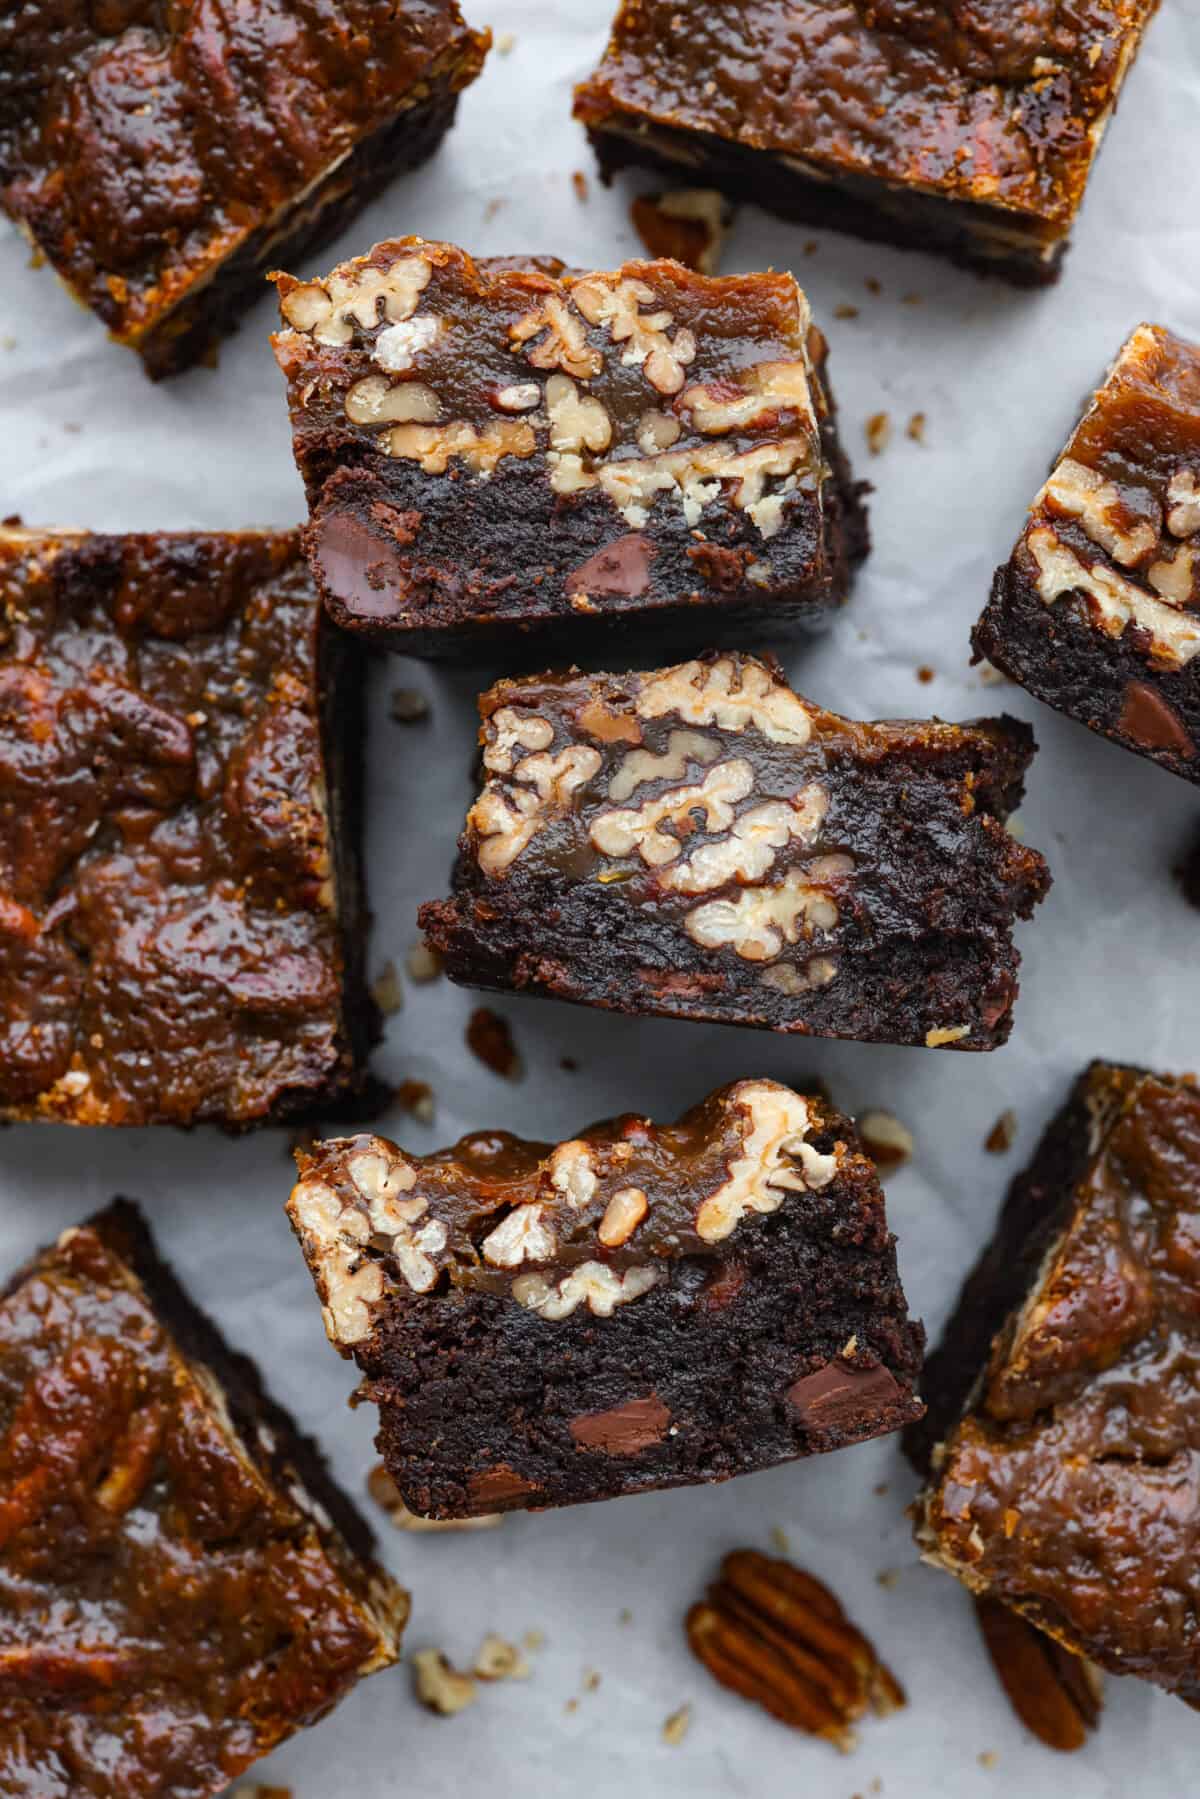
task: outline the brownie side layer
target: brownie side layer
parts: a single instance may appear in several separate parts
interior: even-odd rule
[[[783,157],[700,131],[683,131],[660,125],[645,125],[633,116],[617,112],[587,130],[605,181],[629,167],[645,167],[697,185],[711,185],[741,203],[762,206],[787,220],[913,250],[938,252],[955,264],[980,275],[993,275],[1021,288],[1053,285],[1060,277],[1068,242],[1022,242],[1003,210],[945,198],[845,172],[831,178],[806,174]]]

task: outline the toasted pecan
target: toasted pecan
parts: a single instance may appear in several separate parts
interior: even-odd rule
[[[1096,1729],[1103,1708],[1098,1675],[1091,1663],[1072,1653],[996,1599],[978,1594],[975,1598],[976,1613],[992,1663],[1019,1718],[1047,1747],[1064,1753],[1083,1747],[1089,1730]]]
[[[849,1621],[836,1597],[816,1579],[787,1562],[747,1549],[728,1554],[705,1598],[690,1609],[685,1626],[691,1650],[722,1685],[759,1704],[784,1724],[827,1739],[846,1752],[855,1745],[851,1725],[869,1709],[882,1715],[905,1704],[904,1692],[863,1634]]]

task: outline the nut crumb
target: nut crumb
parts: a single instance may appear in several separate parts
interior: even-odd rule
[[[919,665],[916,671],[916,678],[922,684],[930,684],[935,678],[935,671],[930,665]]]
[[[483,1639],[475,1659],[473,1671],[478,1678],[490,1681],[513,1679],[521,1680],[529,1678],[532,1671],[530,1665],[516,1645],[494,1633],[490,1633]]]
[[[514,49],[516,42],[515,34],[510,31],[502,31],[495,37],[495,49],[498,55],[507,56]]]
[[[881,454],[891,439],[892,429],[890,415],[884,410],[870,416],[866,422],[865,435],[868,447],[872,454]]]
[[[779,1525],[773,1525],[769,1533],[769,1541],[778,1554],[785,1556],[789,1556],[791,1552],[789,1539],[785,1531]]]
[[[584,1692],[594,1692],[601,1686],[601,1675],[597,1670],[588,1668],[584,1673],[582,1683]]]
[[[415,1652],[411,1659],[415,1693],[421,1704],[440,1716],[455,1716],[478,1698],[478,1689],[474,1678],[453,1668],[443,1653],[435,1648]]]
[[[435,1105],[432,1087],[428,1083],[410,1078],[401,1082],[394,1091],[394,1101],[418,1122],[427,1125],[432,1123],[435,1115]]]
[[[535,1653],[543,1647],[545,1642],[545,1634],[542,1630],[535,1628],[527,1631],[522,1638],[522,1647],[529,1653]]]
[[[403,992],[399,976],[393,961],[389,959],[371,985],[371,995],[382,1014],[386,1017],[399,1012],[403,1005]]]
[[[254,1784],[256,1785],[240,1786],[231,1790],[228,1799],[293,1799],[293,1788],[275,1785]]]
[[[366,1485],[370,1497],[386,1511],[395,1527],[415,1534],[469,1531],[496,1527],[504,1521],[505,1514],[480,1514],[470,1518],[441,1520],[424,1517],[409,1510],[391,1476],[381,1463],[369,1474]]]
[[[578,1071],[580,1065],[577,1059],[569,1055],[560,1058],[560,1067],[563,1071],[573,1073]]]
[[[803,252],[805,256],[811,256],[818,252],[819,244],[817,240],[807,240],[803,247]]]
[[[979,679],[981,684],[987,686],[1005,684],[1009,684],[1009,676],[986,659],[979,663]]]
[[[440,956],[422,940],[411,945],[406,957],[405,967],[410,979],[419,984],[428,983],[438,978],[442,972],[442,962]]]
[[[564,1708],[564,1712],[569,1715],[577,1711],[579,1703],[578,1698],[572,1697],[565,1702]]]
[[[883,1481],[876,1484],[873,1490],[875,1495],[879,1497],[886,1496],[890,1488],[890,1483],[887,1481]]]
[[[589,197],[589,185],[586,174],[580,170],[574,170],[571,176],[571,182],[577,198],[582,203],[586,203]]]
[[[834,308],[834,317],[840,319],[853,319],[860,316],[860,310],[857,306],[847,303],[841,303]]]
[[[711,275],[717,272],[724,238],[733,212],[719,190],[703,188],[684,188],[661,193],[635,197],[631,204],[631,219],[646,249],[652,256],[672,258],[701,273]]]
[[[883,292],[882,284],[878,279],[872,276],[865,277],[864,284],[868,291],[874,295],[879,295]]]
[[[918,411],[912,414],[906,428],[906,435],[915,442],[922,445],[926,444],[926,413]]]
[[[685,1704],[668,1716],[663,1725],[661,1733],[662,1741],[669,1746],[676,1747],[682,1744],[690,1727],[692,1715],[692,1708],[690,1704]]]
[[[1015,1112],[1011,1109],[1006,1109],[999,1116],[985,1139],[985,1149],[994,1154],[1004,1154],[1013,1146],[1017,1132],[1017,1120]]]
[[[902,1570],[893,1568],[878,1571],[876,1575],[876,1582],[883,1589],[890,1590],[896,1587],[900,1581]]]
[[[491,1070],[504,1078],[516,1079],[520,1072],[520,1062],[507,1020],[490,1008],[480,1007],[473,1011],[468,1022],[466,1033],[467,1044],[472,1053]]]
[[[420,722],[428,717],[430,710],[428,699],[420,690],[413,688],[397,688],[391,693],[389,709],[391,718],[398,723],[409,724]]]
[[[977,1759],[980,1766],[989,1769],[997,1765],[998,1757],[995,1751],[989,1750],[980,1752]]]
[[[910,1159],[914,1149],[914,1139],[906,1127],[890,1113],[882,1110],[868,1110],[858,1120],[858,1131],[868,1152],[878,1167],[897,1167]]]

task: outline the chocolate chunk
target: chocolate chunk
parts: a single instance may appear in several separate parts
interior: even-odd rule
[[[473,1474],[468,1478],[468,1490],[472,1499],[494,1506],[503,1506],[537,1492],[538,1488],[535,1482],[528,1480],[506,1464],[498,1464],[493,1468]]]
[[[839,1359],[794,1382],[787,1392],[787,1399],[807,1428],[814,1430],[846,1429],[866,1413],[876,1412],[900,1393],[899,1385],[885,1367],[863,1368]]]
[[[596,1450],[613,1455],[630,1455],[638,1453],[661,1440],[671,1423],[671,1414],[654,1392],[645,1397],[625,1402],[619,1406],[605,1411],[583,1415],[573,1420],[570,1426],[571,1434],[581,1449]]]
[[[620,537],[596,552],[567,576],[566,589],[569,596],[592,594],[616,594],[636,596],[645,592],[650,582],[650,570],[655,554],[655,547],[648,537],[638,532]]]
[[[1147,684],[1134,681],[1127,685],[1118,728],[1142,748],[1170,750],[1184,757],[1194,756],[1196,747],[1175,711],[1159,692]]]
[[[396,547],[382,540],[364,521],[346,510],[321,515],[314,523],[311,534],[313,552],[324,591],[356,614],[373,618],[391,618],[401,612],[401,597],[409,584],[405,561]]]

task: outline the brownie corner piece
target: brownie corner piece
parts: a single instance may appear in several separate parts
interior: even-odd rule
[[[857,723],[820,709],[791,690],[776,663],[739,654],[714,654],[644,674],[554,675],[502,680],[481,697],[483,782],[461,838],[450,898],[422,907],[421,924],[451,978],[470,986],[525,991],[619,1011],[757,1026],[776,1031],[967,1050],[990,1050],[1007,1040],[1017,988],[1016,920],[1030,915],[1050,884],[1045,862],[1005,830],[1035,747],[1028,727],[1006,718],[956,725],[932,721]]]
[[[1010,560],[997,571],[989,603],[972,635],[976,655],[988,658],[1038,698],[1093,730],[1194,783],[1200,783],[1200,498],[1200,348],[1161,326],[1143,323],[1129,336],[1037,497]]]
[[[136,1207],[122,1201],[62,1236],[11,1281],[0,1300],[0,1574],[6,1598],[0,1633],[0,1787],[7,1793],[131,1799],[207,1799],[280,1742],[324,1715],[362,1678],[397,1661],[409,1599],[374,1560],[370,1529],[329,1475],[316,1449],[265,1392],[251,1363],[230,1351],[161,1261]]]
[[[459,91],[479,73],[491,36],[468,29],[454,0],[345,0],[334,9],[313,9],[299,0],[273,0],[247,7],[161,6],[142,0],[108,9],[32,0],[0,25],[0,204],[81,303],[95,311],[117,341],[136,350],[155,379],[204,359],[258,297],[271,261],[304,255],[341,230],[385,182],[430,155],[453,120]]]
[[[374,1016],[362,974],[365,909],[359,880],[361,659],[326,623],[295,532],[109,536],[0,528],[0,1118],[105,1125],[218,1123],[233,1129],[315,1112],[360,1088]]]
[[[956,1575],[972,1590],[1010,1605],[1073,1651],[1119,1674],[1139,1674],[1195,1704],[1200,1702],[1200,1643],[1185,1596],[1191,1589],[1200,1530],[1195,1470],[1200,1448],[1200,1095],[1193,1081],[1097,1062],[1082,1074],[1026,1170],[1013,1184],[991,1242],[968,1279],[940,1346],[925,1366],[926,1419],[910,1428],[906,1447],[928,1481],[916,1507],[917,1535],[926,1559]]]
[[[556,1506],[727,1478],[892,1431],[917,1418],[923,1329],[909,1319],[877,1176],[845,1117],[775,1082],[756,1079],[722,1088],[668,1129],[628,1114],[552,1147],[491,1130],[420,1158],[375,1135],[326,1141],[297,1156],[300,1174],[287,1208],[320,1294],[329,1339],[362,1370],[360,1394],[380,1407],[379,1448],[408,1505],[423,1516],[452,1517],[512,1508]]]
[[[526,641],[567,651],[635,628],[694,642],[812,622],[843,602],[868,542],[863,496],[840,447],[826,370],[827,348],[790,273],[706,277],[667,259],[627,263],[612,272],[567,271],[549,259],[476,261],[454,246],[407,238],[388,241],[315,281],[277,275],[283,326],[272,341],[287,384],[295,453],[308,493],[310,560],[335,622],[394,649],[421,655],[471,657]]]
[[[1029,286],[1056,280],[1102,137],[1157,0],[1082,0],[1067,17],[1047,0],[1016,9],[1006,0],[983,0],[965,21],[952,6],[842,6],[833,17],[826,0],[621,0],[602,64],[576,91],[575,114],[588,131],[606,177],[630,163],[673,172],[799,220],[909,247],[939,250],[961,264]]]

